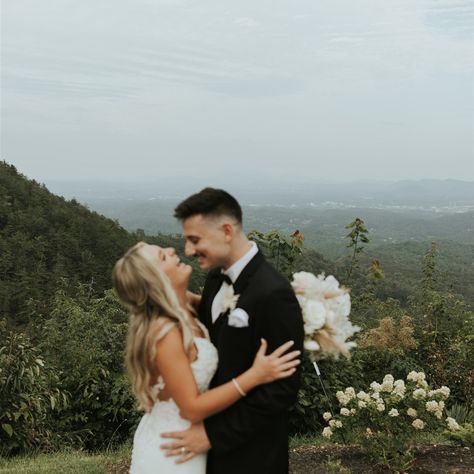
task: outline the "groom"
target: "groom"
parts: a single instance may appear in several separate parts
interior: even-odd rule
[[[227,382],[249,368],[260,345],[260,338],[266,338],[269,353],[288,340],[295,341],[294,349],[303,350],[303,325],[300,308],[290,285],[266,260],[255,244],[247,239],[242,227],[242,212],[239,203],[228,193],[220,189],[207,188],[183,201],[175,210],[175,216],[182,222],[186,255],[196,257],[201,269],[210,269],[205,284],[199,309],[199,318],[209,330],[211,340],[218,350],[219,362],[217,371],[211,383],[211,388]],[[168,438],[174,438],[175,442],[162,445],[169,455],[181,455],[179,462],[185,462],[196,454],[209,450],[207,474],[286,474],[288,470],[288,410],[295,401],[299,385],[299,371],[290,377],[257,387],[229,408],[182,432],[163,434]],[[226,305],[231,287],[238,298],[235,308]]]

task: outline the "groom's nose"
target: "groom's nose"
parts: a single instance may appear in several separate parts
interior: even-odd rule
[[[191,257],[194,256],[195,252],[195,249],[193,244],[189,242],[186,242],[185,247],[185,254],[187,257]]]

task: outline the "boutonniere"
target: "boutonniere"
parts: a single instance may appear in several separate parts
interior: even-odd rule
[[[220,312],[224,313],[228,311],[233,311],[235,308],[240,295],[238,294],[234,294],[234,290],[233,286],[229,286],[227,287],[226,287],[222,296]]]

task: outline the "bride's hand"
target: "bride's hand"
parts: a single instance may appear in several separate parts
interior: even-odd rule
[[[261,339],[261,345],[255,357],[252,368],[258,380],[259,384],[269,383],[279,379],[286,378],[292,375],[296,370],[296,366],[300,364],[300,359],[297,359],[301,352],[297,350],[284,354],[294,343],[293,341],[288,341],[276,349],[269,355],[265,355],[267,350],[268,345],[266,339]]]

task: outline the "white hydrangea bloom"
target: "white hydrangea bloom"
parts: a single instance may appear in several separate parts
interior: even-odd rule
[[[370,395],[363,391],[359,391],[357,394],[357,398],[361,400],[366,402],[370,401]]]
[[[350,414],[350,410],[346,408],[341,408],[340,413],[341,415],[345,416],[349,416]]]
[[[340,405],[344,406],[348,404],[350,400],[348,396],[343,392],[342,391],[338,391],[336,394],[336,396],[340,404]]]
[[[330,412],[327,412],[323,413],[323,418],[325,421],[329,421],[332,417],[332,414]]]
[[[425,404],[426,410],[429,412],[436,412],[438,409],[438,403],[437,401],[431,400],[432,401],[427,401]]]
[[[416,410],[412,408],[408,408],[407,412],[408,416],[413,417],[413,418],[417,417],[418,413],[417,415],[417,410]]]
[[[418,373],[415,371],[411,371],[407,376],[407,380],[410,381],[414,381],[416,382],[418,378]]]
[[[425,424],[421,419],[417,418],[412,422],[412,426],[416,429],[422,430],[425,426]]]
[[[393,389],[393,383],[389,381],[384,381],[381,386],[381,391],[386,392],[391,392]]]
[[[406,390],[406,388],[405,384],[403,380],[398,380],[396,381],[395,381],[392,393],[397,395],[401,398],[403,398],[405,394]]]
[[[427,394],[425,389],[421,388],[414,390],[413,394],[413,398],[417,400],[425,399]]]
[[[450,391],[449,387],[445,386],[442,386],[439,390],[438,388],[438,392],[442,394],[442,395],[446,400],[450,395]]]
[[[394,377],[390,374],[388,374],[384,376],[383,383],[389,383],[393,384],[394,382]]]
[[[455,419],[451,417],[447,417],[446,420],[448,427],[449,430],[452,431],[456,431],[460,430],[460,426],[459,425]]]
[[[397,409],[394,408],[392,409],[388,412],[388,415],[392,417],[396,417],[399,416],[399,413]]]
[[[329,421],[329,426],[332,428],[341,428],[343,426],[341,421],[339,420],[335,420],[333,419]]]
[[[381,412],[383,412],[385,409],[385,403],[384,405],[383,401],[379,400],[380,401],[377,401],[376,405],[376,409]]]
[[[356,396],[355,389],[353,387],[350,387],[346,388],[345,392],[344,392],[347,397],[349,397],[349,399],[353,399],[357,397]]]
[[[421,388],[425,389],[425,391],[428,387],[428,383],[424,380],[418,380],[417,385]]]
[[[374,392],[380,392],[382,387],[381,384],[378,383],[374,381],[374,382],[371,383],[370,386]]]
[[[327,438],[329,438],[331,437],[333,433],[330,427],[325,427],[322,432],[322,435]]]
[[[365,408],[367,407],[367,403],[365,401],[359,400],[358,403],[359,408]]]
[[[444,400],[445,400],[449,397],[450,393],[450,389],[446,386],[442,386],[441,388],[435,390],[431,390],[428,394],[430,398],[433,398],[438,397]]]

